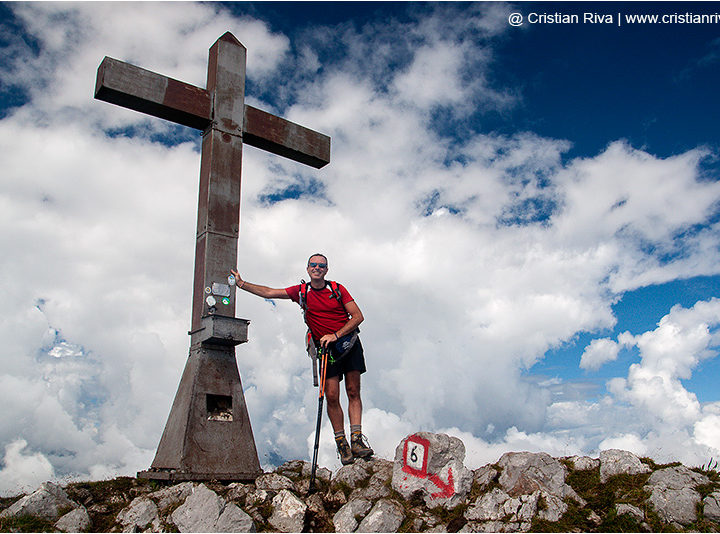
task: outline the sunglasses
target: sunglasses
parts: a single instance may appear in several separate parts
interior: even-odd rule
[[[311,262],[307,265],[312,268],[318,267],[322,269],[328,268],[327,267],[327,263],[323,263]]]

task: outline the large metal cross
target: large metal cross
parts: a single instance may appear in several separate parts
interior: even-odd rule
[[[228,269],[236,264],[239,227],[242,145],[248,144],[317,168],[323,167],[330,161],[330,137],[250,106],[244,103],[246,48],[228,31],[210,47],[206,90],[106,56],[97,72],[95,98],[198,129],[203,131],[192,313],[190,355],[151,469],[138,474],[145,477],[171,480],[250,479],[261,473],[235,357],[235,345],[247,341],[247,320],[235,318],[235,287],[228,283]]]

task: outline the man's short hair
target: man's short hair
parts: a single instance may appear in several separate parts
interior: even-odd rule
[[[328,263],[328,259],[327,258],[324,254],[320,253],[313,253],[308,259],[308,266],[309,264],[311,259],[316,256],[320,256],[324,258],[326,264]]]

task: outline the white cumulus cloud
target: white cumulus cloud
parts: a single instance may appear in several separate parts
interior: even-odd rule
[[[529,370],[550,350],[584,332],[603,332],[617,324],[612,307],[623,292],[654,283],[718,272],[720,235],[711,215],[720,198],[718,182],[699,178],[703,148],[664,158],[617,140],[598,154],[565,160],[571,140],[545,138],[527,131],[506,135],[469,130],[458,140],[437,124],[433,111],[445,105],[451,126],[480,101],[498,111],[517,104],[515,87],[493,87],[486,74],[494,59],[492,39],[506,30],[501,5],[472,4],[468,20],[448,25],[459,6],[443,5],[414,14],[407,22],[377,21],[366,25],[313,28],[291,40],[259,19],[234,16],[216,4],[18,4],[9,6],[40,54],[15,35],[7,39],[0,82],[18,87],[26,100],[0,119],[0,225],[0,276],[0,402],[13,417],[0,417],[0,444],[5,450],[6,491],[50,477],[128,475],[149,467],[187,357],[199,165],[198,134],[91,98],[95,72],[105,54],[203,87],[209,45],[229,29],[248,47],[249,102],[332,136],[332,163],[319,172],[249,147],[243,153],[241,226],[238,265],[245,279],[279,288],[299,282],[309,253],[322,251],[330,257],[330,278],[344,282],[367,318],[361,329],[369,370],[363,377],[364,429],[377,453],[390,459],[400,438],[417,430],[447,431],[465,440],[468,460],[475,468],[512,449],[543,450],[556,454],[591,453],[610,445],[699,463],[704,456],[720,454],[714,429],[718,411],[703,404],[682,384],[704,359],[716,357],[719,304],[713,300],[671,310],[653,332],[592,341],[580,363],[589,372],[616,357],[621,346],[637,346],[641,360],[611,382],[601,398],[557,401],[551,392],[563,383],[528,380]],[[251,319],[250,340],[236,351],[261,463],[310,456],[317,408],[299,308],[288,302],[271,303],[242,292],[237,299],[237,316]],[[339,468],[326,420],[320,455],[321,465]],[[440,65],[444,79],[424,81]]]

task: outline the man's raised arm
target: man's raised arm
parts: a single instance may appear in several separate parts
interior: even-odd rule
[[[268,299],[288,299],[290,298],[285,289],[279,288],[272,288],[265,286],[251,283],[246,281],[241,278],[239,272],[231,268],[231,272],[236,280],[236,286],[255,295]]]

